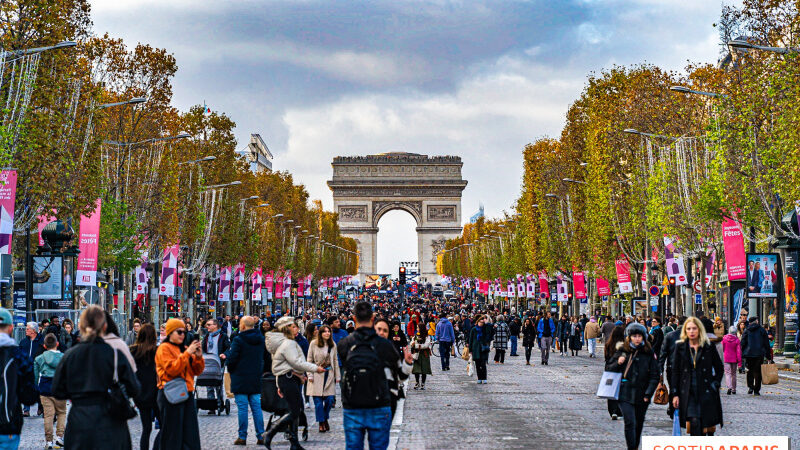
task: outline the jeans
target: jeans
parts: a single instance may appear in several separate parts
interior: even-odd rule
[[[332,396],[314,396],[313,399],[315,407],[315,414],[316,422],[324,422],[328,420],[330,411],[332,407],[335,397],[331,395]]]
[[[259,439],[264,432],[264,425],[263,414],[261,408],[261,394],[235,394],[235,401],[237,406],[238,418],[238,437],[246,441],[248,428],[248,405],[252,412],[256,437]]]
[[[495,350],[495,355],[494,360],[497,364],[497,362],[504,363],[505,355],[505,349],[501,349],[497,348]]]
[[[724,363],[724,369],[727,388],[736,391],[736,374],[738,363]]]
[[[516,336],[511,336],[510,339],[511,347],[510,352],[510,356],[519,356],[517,355],[518,343],[518,337]]]
[[[623,401],[619,401],[619,407],[623,414],[624,422],[624,431],[628,450],[636,450],[639,445],[645,418],[649,403],[639,403],[633,404]]]
[[[760,392],[762,380],[761,372],[761,368],[763,357],[746,357],[745,359],[747,370],[747,384],[749,389],[753,389],[754,392]]]
[[[588,348],[590,355],[595,356],[596,348],[596,338],[589,338],[588,341]]]
[[[20,435],[19,434],[15,435],[0,435],[0,450],[18,450],[20,443]]]
[[[529,363],[533,347],[531,346],[525,346],[525,354],[526,362]]]
[[[552,337],[541,337],[541,344],[540,348],[541,352],[541,358],[543,363],[548,363],[549,359],[549,355],[550,349],[552,342]]]
[[[363,450],[364,446],[364,433],[368,432],[368,441],[370,449],[385,449],[389,446],[390,431],[392,419],[391,416],[391,408],[388,406],[384,407],[367,409],[343,409],[343,421],[346,443],[346,449],[351,450]]]
[[[450,367],[450,355],[452,343],[450,342],[439,341],[439,347],[440,357],[442,370],[448,370]]]
[[[478,381],[479,380],[487,380],[487,359],[481,359],[474,361],[475,368]]]

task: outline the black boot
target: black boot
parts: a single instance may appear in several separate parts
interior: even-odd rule
[[[299,420],[294,420],[291,424],[288,432],[289,436],[288,438],[290,442],[290,450],[305,450],[300,444],[298,437],[298,430]]]
[[[271,449],[271,442],[275,435],[283,429],[287,427],[291,428],[292,419],[291,414],[288,413],[271,423],[273,424],[270,427],[263,435],[264,444],[267,449]],[[295,437],[296,435],[296,426],[295,429]]]

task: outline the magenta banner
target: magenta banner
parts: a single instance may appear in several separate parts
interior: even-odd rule
[[[101,214],[101,201],[99,198],[96,203],[96,209],[88,216],[82,216],[80,221],[79,240],[79,249],[80,253],[77,258],[76,285],[81,286],[96,286],[96,277],[98,257],[99,233]]]
[[[240,263],[234,266],[233,281],[233,301],[243,301],[244,299],[245,270],[245,265]]]
[[[740,225],[735,220],[726,217],[722,223],[723,241],[725,255],[725,259],[729,280],[737,280],[746,279],[746,261],[743,237]]]
[[[621,255],[615,262],[617,277],[618,284],[620,293],[628,293],[632,292],[632,284],[631,280],[629,263],[625,257]]]
[[[601,296],[609,296],[611,293],[609,281],[598,277],[597,282],[597,287],[598,295]]]
[[[251,274],[251,300],[256,302],[260,302],[262,297],[261,289],[262,287],[262,270],[260,266]]]
[[[582,299],[587,298],[585,283],[585,276],[583,272],[579,271],[577,272],[573,272],[573,279],[575,295],[576,299]]]
[[[540,271],[539,274],[540,296],[544,295],[545,299],[550,297],[547,277],[547,273],[544,271]]]
[[[10,254],[13,250],[11,245],[13,233],[15,204],[17,177],[17,172],[14,170],[4,170],[0,172],[0,254]]]
[[[44,246],[44,241],[42,237],[42,232],[45,226],[56,219],[55,215],[55,211],[52,211],[51,214],[42,215],[38,217],[38,223],[37,227],[38,233],[38,246]]]
[[[270,271],[265,277],[265,283],[264,283],[266,291],[267,296],[267,300],[272,300],[273,296],[273,271]]]
[[[159,291],[159,295],[168,296],[175,296],[175,287],[177,283],[178,259],[180,249],[178,244],[165,249],[162,258],[162,267]]]
[[[226,302],[230,301],[231,270],[231,267],[225,267],[221,269],[220,274],[218,296],[218,302]]]

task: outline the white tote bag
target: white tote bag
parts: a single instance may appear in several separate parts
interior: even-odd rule
[[[618,372],[612,372],[604,371],[596,394],[600,398],[618,400],[622,376],[622,373]]]
[[[467,375],[471,377],[475,373],[474,366],[474,362],[470,360],[468,363],[467,368]]]

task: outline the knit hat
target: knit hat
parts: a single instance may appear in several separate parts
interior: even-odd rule
[[[728,331],[729,331],[730,334],[735,334],[737,333],[737,329],[736,326],[730,326]]]
[[[274,326],[277,330],[281,330],[285,327],[294,323],[294,318],[291,316],[283,316],[275,322]]]
[[[615,322],[615,326],[623,326],[624,324],[624,322],[620,320],[619,320]]]
[[[182,320],[175,318],[171,318],[166,322],[165,329],[166,337],[176,330],[181,328],[185,328],[185,324]]]
[[[633,321],[632,323],[627,326],[625,332],[625,337],[629,337],[635,334],[639,334],[645,337],[647,336],[647,332],[646,328],[642,325]]]

